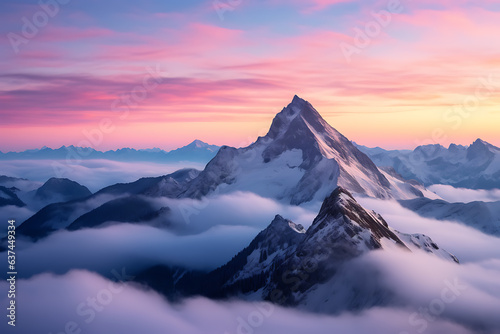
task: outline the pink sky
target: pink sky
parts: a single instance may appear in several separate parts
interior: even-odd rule
[[[1,33],[0,48],[3,59],[0,65],[0,151],[21,150],[46,146],[78,145],[86,142],[100,150],[115,149],[123,147],[172,149],[198,139],[221,145],[243,146],[266,132],[274,115],[290,102],[295,94],[311,102],[327,121],[350,139],[365,145],[392,148],[409,148],[432,142],[469,144],[478,137],[500,147],[499,127],[500,123],[500,47],[498,43],[500,6],[493,1],[402,1],[396,6],[387,1],[312,0],[308,1],[243,1],[239,4],[216,9],[211,1],[192,0],[181,4],[166,4],[162,1],[150,0],[138,5],[131,1],[111,1],[105,5],[93,0],[83,4],[75,1],[60,6],[59,11],[26,42],[13,47],[12,35],[22,36],[23,18],[31,22],[41,9],[35,1],[5,1],[0,6]],[[355,41],[360,30],[368,34],[363,46]],[[377,22],[372,13],[394,9]]]

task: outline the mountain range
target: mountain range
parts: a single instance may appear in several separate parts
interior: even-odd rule
[[[373,148],[357,145],[359,149],[369,156],[374,163],[381,168],[390,167],[406,179],[413,179],[427,186],[435,184],[445,184],[460,188],[481,189],[491,189],[500,188],[500,148],[478,139],[469,146],[451,144],[447,149],[440,144],[419,146],[413,150],[386,150],[379,148]]]
[[[103,159],[117,161],[140,161],[157,162],[161,163],[186,161],[193,162],[206,163],[212,159],[217,153],[219,146],[208,144],[199,140],[196,140],[186,146],[170,151],[166,151],[158,148],[150,149],[142,149],[138,150],[130,148],[125,148],[103,152],[87,147],[63,146],[57,149],[45,147],[38,149],[28,150],[21,152],[10,152],[4,153],[0,152],[0,160],[36,160],[47,159],[54,160],[73,159],[78,158],[83,160],[98,159]]]
[[[37,212],[20,226],[19,232],[36,239],[59,229],[75,229],[100,226],[108,222],[130,221],[172,228],[172,208],[158,204],[157,198],[198,199],[237,192],[249,192],[293,205],[302,205],[313,202],[322,202],[338,185],[356,195],[399,200],[402,205],[425,217],[456,220],[496,236],[499,232],[500,212],[498,203],[447,203],[419,183],[445,183],[453,178],[471,186],[478,183],[478,179],[494,179],[500,172],[495,166],[499,149],[480,140],[468,147],[452,145],[447,149],[438,145],[421,146],[413,151],[389,151],[379,148],[368,148],[354,144],[327,123],[310,103],[296,96],[290,104],[276,115],[267,134],[246,148],[214,147],[199,141],[172,152],[179,158],[185,156],[199,161],[208,152],[217,151],[203,171],[185,169],[164,176],[144,178],[131,183],[112,185],[92,194],[85,187],[66,179],[51,179],[45,184],[7,177],[0,177],[0,205],[26,206]],[[443,165],[453,164],[454,173],[449,172]],[[127,207],[126,216],[119,207]],[[152,154],[166,154],[154,149]],[[133,150],[129,152],[152,153]]]
[[[355,194],[380,198],[411,199],[423,197],[435,198],[435,195],[416,182],[408,182],[401,177],[381,170],[363,153],[356,148],[350,141],[327,123],[309,102],[295,96],[290,104],[277,114],[266,136],[257,138],[256,142],[245,148],[221,147],[215,156],[201,172],[193,169],[181,170],[165,176],[141,179],[135,182],[107,187],[89,197],[69,202],[52,204],[42,209],[20,226],[19,232],[32,237],[38,238],[58,229],[78,226],[80,228],[100,226],[94,221],[85,224],[85,216],[95,210],[108,221],[121,222],[123,218],[114,201],[120,200],[124,204],[123,197],[129,197],[126,202],[128,207],[141,207],[141,216],[134,219],[149,218],[153,224],[158,223],[157,218],[163,217],[161,224],[168,224],[170,208],[154,205],[144,206],[144,199],[165,198],[179,199],[184,198],[195,199],[237,192],[249,192],[293,205],[300,205],[311,202],[322,202],[338,185]]]
[[[245,247],[223,266],[209,272],[189,270],[181,266],[154,265],[136,274],[136,281],[152,288],[172,299],[201,295],[211,298],[237,298],[266,301],[316,312],[335,313],[347,310],[361,310],[375,306],[396,305],[390,292],[373,279],[369,284],[358,276],[377,274],[366,271],[351,272],[346,264],[374,252],[399,251],[409,255],[407,260],[411,262],[415,253],[424,253],[458,265],[459,260],[427,236],[409,231],[398,231],[391,227],[381,215],[360,205],[356,198],[367,197],[394,201],[422,215],[442,219],[454,218],[491,234],[497,234],[499,211],[495,203],[486,203],[490,217],[466,213],[484,211],[485,207],[478,204],[447,203],[434,193],[425,188],[425,184],[446,180],[465,180],[466,173],[461,170],[478,171],[467,184],[479,185],[481,176],[488,180],[496,178],[497,148],[480,140],[469,147],[421,147],[413,151],[388,151],[357,146],[326,122],[310,103],[297,96],[275,116],[267,134],[247,147],[237,148],[227,146],[215,147],[196,141],[184,148],[168,153],[180,160],[212,157],[203,170],[182,169],[164,176],[142,178],[134,182],[114,184],[92,193],[84,186],[67,179],[53,178],[43,184],[0,175],[0,206],[32,207],[36,212],[16,229],[20,240],[37,241],[59,230],[74,231],[100,228],[111,224],[146,224],[175,233],[177,221],[174,212],[183,201],[202,201],[237,193],[251,193],[277,202],[284,206],[301,207],[316,204],[321,207],[308,229],[279,214]],[[96,156],[108,154],[114,158],[138,156],[167,155],[164,151],[119,150],[112,153],[95,151]],[[55,157],[68,151],[62,148],[58,150],[43,149],[29,154]],[[455,174],[440,170],[448,163],[455,168]],[[484,220],[493,221],[485,225]]]

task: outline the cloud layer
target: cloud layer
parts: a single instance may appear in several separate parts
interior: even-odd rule
[[[161,199],[145,199],[152,202],[153,207],[159,208],[167,206],[173,209],[170,215],[166,217],[171,225],[168,229],[142,225],[121,223],[109,226],[112,222],[97,229],[85,229],[72,232],[64,230],[53,234],[35,243],[18,241],[18,252],[24,260],[19,263],[21,276],[27,277],[47,271],[62,274],[74,268],[86,269],[108,275],[111,266],[126,267],[136,272],[157,264],[174,265],[193,269],[208,270],[213,269],[225,263],[246,246],[262,230],[268,226],[277,213],[307,227],[312,221],[318,208],[309,209],[287,205],[249,193],[234,193],[236,194],[218,196],[205,201]],[[90,204],[83,203],[79,207],[75,207],[73,211],[82,214]],[[97,198],[95,203],[102,203],[103,198]],[[64,248],[64,256],[60,251]]]
[[[451,203],[467,203],[477,201],[491,202],[500,201],[500,189],[486,190],[479,190],[460,188],[455,188],[451,186],[447,185],[432,185],[427,188],[434,192],[447,201]]]
[[[106,160],[83,160],[78,163],[61,160],[13,160],[11,161],[0,161],[1,170],[1,174],[13,177],[26,178],[35,181],[45,182],[52,177],[65,177],[77,182],[87,187],[93,192],[95,192],[107,186],[119,183],[133,182],[143,177],[153,177],[166,175],[182,168],[190,168],[203,169],[204,165],[197,163],[187,163],[165,164],[134,162],[121,162]]]
[[[379,271],[380,276],[371,278],[394,293],[401,306],[397,308],[375,308],[354,314],[348,313],[332,316],[310,314],[306,312],[266,304],[237,301],[229,302],[217,302],[200,298],[190,299],[178,304],[171,304],[155,293],[130,284],[121,285],[85,271],[73,271],[63,276],[45,274],[18,282],[18,317],[16,330],[24,332],[53,333],[63,331],[68,326],[81,328],[84,332],[101,333],[119,332],[124,334],[149,333],[184,333],[188,334],[209,333],[302,333],[312,331],[316,333],[331,333],[332,328],[343,333],[465,333],[498,333],[500,329],[497,311],[500,306],[500,265],[498,261],[474,265],[459,266],[426,256],[406,253],[375,252],[353,262],[349,266],[351,273],[362,274],[374,269]],[[3,332],[14,333],[3,321],[0,325]],[[3,291],[8,285],[3,281],[0,286]],[[6,306],[6,297],[2,296],[1,304]]]
[[[367,198],[358,198],[358,200],[365,208],[373,210],[381,214],[391,227],[403,233],[422,233],[429,236],[441,247],[457,256],[461,262],[475,262],[485,260],[500,259],[500,245],[499,238],[484,234],[474,228],[458,223],[450,221],[442,221],[428,218],[424,218],[409,210],[402,207],[396,201],[389,201]]]
[[[248,193],[237,193],[232,196],[219,196],[206,203],[198,202],[184,203],[200,210],[192,216],[181,236],[154,227],[123,224],[99,229],[57,233],[35,244],[18,243],[20,281],[18,285],[18,331],[57,333],[68,327],[98,334],[116,332],[127,334],[144,333],[282,333],[303,333],[307,331],[331,333],[332,327],[343,333],[475,333],[500,334],[500,321],[497,315],[500,304],[500,240],[459,224],[422,218],[403,208],[397,202],[360,198],[361,204],[382,214],[390,226],[407,233],[424,233],[432,237],[438,245],[455,254],[463,263],[457,265],[426,254],[402,252],[394,249],[372,252],[346,264],[339,274],[348,288],[363,292],[357,297],[363,300],[367,285],[388,293],[390,306],[373,308],[359,312],[330,315],[315,315],[302,310],[283,309],[277,306],[240,301],[217,302],[199,298],[185,300],[179,304],[171,304],[155,293],[133,284],[116,284],[89,270],[111,278],[116,272],[132,275],[150,265],[161,263],[199,269],[210,269],[224,263],[250,242],[253,237],[270,222],[268,215],[278,213],[298,221],[310,219],[313,211],[302,208],[292,208]],[[334,292],[333,286],[326,284],[321,291],[326,294]],[[261,207],[261,211],[250,216],[249,208]],[[3,321],[0,326],[7,333],[12,332]],[[224,208],[227,213],[224,218],[216,214]],[[0,304],[5,305],[7,298],[2,295]],[[53,271],[63,276],[55,276],[44,271]],[[0,291],[8,286],[2,281]],[[87,270],[69,271],[75,268]]]

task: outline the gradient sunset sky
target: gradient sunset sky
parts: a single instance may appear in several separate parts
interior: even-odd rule
[[[43,13],[38,1],[2,0],[0,4],[0,30],[0,151],[88,144],[101,151],[126,147],[172,149],[198,139],[217,145],[245,146],[267,131],[275,114],[290,102],[295,94],[311,102],[330,124],[350,139],[364,145],[391,148],[410,148],[430,142],[469,144],[479,137],[500,147],[500,3],[492,0],[396,0],[374,1],[328,0],[188,0],[178,1],[156,0],[60,0],[59,8],[46,7],[52,16]],[[373,14],[382,11],[377,20]]]

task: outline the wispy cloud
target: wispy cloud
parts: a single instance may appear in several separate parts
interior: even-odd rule
[[[377,113],[377,117],[369,120],[379,132],[392,133],[412,145],[416,136],[422,137],[442,123],[437,114],[475,87],[474,79],[492,74],[500,56],[500,50],[494,42],[500,13],[492,1],[401,2],[404,11],[391,16],[391,23],[347,64],[340,48],[341,43],[355,43],[358,32],[376,20],[372,13],[387,10],[388,1],[372,2],[329,0],[293,1],[243,2],[225,22],[220,22],[211,2],[192,1],[183,5],[170,5],[164,8],[154,1],[140,8],[129,2],[107,5],[98,14],[90,4],[71,3],[17,56],[13,53],[7,40],[0,41],[0,49],[6,58],[0,66],[0,97],[3,128],[23,130],[32,125],[50,126],[68,124],[81,127],[109,112],[109,102],[139,80],[146,66],[162,64],[169,73],[169,77],[123,126],[134,127],[138,122],[163,123],[176,122],[185,141],[194,137],[193,122],[224,122],[230,114],[235,126],[245,130],[248,118],[257,118],[255,127],[267,125],[268,119],[296,93],[308,99],[342,130],[358,141],[377,133],[352,127],[362,114]],[[39,6],[20,6],[6,3],[2,18],[6,23],[3,33],[21,29],[23,16],[28,16]],[[481,130],[487,140],[494,138],[493,122],[483,122],[479,116],[461,133],[450,133],[458,142],[465,142],[464,135]],[[418,120],[410,133],[398,132],[409,118]],[[500,101],[495,97],[480,109],[489,112]],[[401,118],[381,114],[387,110],[409,114]],[[227,144],[242,141],[236,133],[228,135]],[[54,127],[54,136],[66,137],[62,127]],[[124,140],[124,136],[115,133],[114,141]],[[256,19],[255,13],[265,14]],[[212,134],[220,129],[214,126]]]

